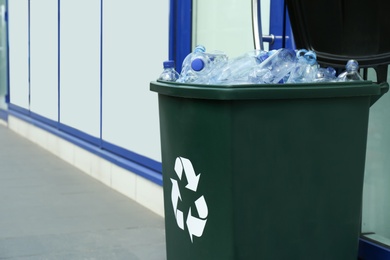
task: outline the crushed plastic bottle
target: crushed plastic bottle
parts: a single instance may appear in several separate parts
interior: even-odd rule
[[[297,60],[297,61],[295,66],[291,72],[288,78],[286,83],[298,83],[313,82],[316,76],[316,75],[318,68],[318,64],[316,58],[316,54],[312,51],[308,51],[305,49],[301,49],[296,52]]]
[[[294,51],[289,49],[281,48],[275,52],[264,61],[257,66],[252,71],[249,77],[250,82],[257,84],[275,84],[280,83],[283,78],[291,72],[295,65],[296,61],[296,55]]]
[[[191,83],[195,81],[197,77],[196,73],[192,70],[191,66],[192,58],[198,53],[204,53],[206,49],[205,48],[203,45],[199,45],[195,47],[194,51],[186,56],[184,60],[183,59],[182,67],[179,78],[178,78],[177,82],[186,83]]]
[[[196,81],[195,79],[195,83],[204,84],[212,84],[214,83],[216,78],[220,73],[223,68],[226,67],[227,61],[228,63],[228,58],[226,54],[220,51],[214,51],[211,53],[205,53],[207,58],[206,61],[208,61],[204,63],[202,59],[199,63],[197,58],[194,59],[191,65],[193,70],[197,71],[198,75],[198,77]]]
[[[260,50],[253,50],[231,59],[223,52],[219,51],[206,52],[206,48],[202,45],[197,45],[193,52],[187,55],[183,62],[182,69],[179,77],[175,82],[185,83],[223,85],[254,84],[267,84],[325,82],[339,82],[357,80],[363,80],[359,73],[359,66],[357,61],[353,60],[348,61],[346,65],[346,71],[342,73],[337,77],[335,69],[331,67],[323,68],[318,64],[315,52],[302,49],[294,51],[294,50],[282,48],[277,50],[266,51]]]
[[[325,68],[318,68],[314,81],[315,82],[332,82],[336,81],[337,77],[336,76],[336,70],[332,67],[329,67]]]
[[[182,69],[180,76],[177,82],[187,83],[208,84],[212,81],[213,76],[212,72],[224,67],[228,60],[228,57],[224,53],[219,51],[215,51],[211,53],[206,53],[206,48],[202,45],[197,45],[193,52],[186,56],[183,62]]]
[[[342,82],[349,81],[362,81],[363,79],[359,73],[359,65],[357,61],[355,60],[349,60],[346,65],[346,71],[345,71],[339,75],[337,80]]]
[[[175,69],[175,63],[173,60],[170,60],[163,62],[163,71],[160,75],[158,79],[159,80],[174,82],[179,78],[179,74]]]
[[[213,80],[213,84],[225,84],[223,85],[232,84],[251,84],[248,79],[249,75],[254,68],[266,59],[268,58],[268,52],[259,50],[253,50],[242,55],[229,60],[226,65],[219,70],[215,70],[215,76]]]

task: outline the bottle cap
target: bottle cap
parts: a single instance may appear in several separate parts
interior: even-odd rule
[[[203,54],[206,50],[205,46],[201,45],[197,45],[195,48],[194,52],[196,53],[197,52],[203,52]]]
[[[357,71],[359,69],[359,65],[357,61],[355,60],[349,60],[346,65],[346,70],[349,71]]]
[[[174,68],[175,64],[176,63],[172,60],[167,60],[169,61],[164,61],[163,63],[163,67],[166,68]]]
[[[308,51],[309,50],[304,49],[300,49],[296,51],[296,57],[299,58],[304,56]]]
[[[304,57],[306,60],[308,64],[313,65],[316,63],[316,57],[317,59],[315,52],[311,51],[307,51],[304,55]]]
[[[198,58],[197,58],[193,60],[191,64],[191,68],[195,71],[199,71],[198,72],[202,70],[203,70],[203,69],[205,66],[205,64],[203,60]]]
[[[262,62],[266,60],[269,56],[270,55],[266,52],[265,52],[263,53],[262,53],[257,56],[256,57],[257,61],[261,63]]]

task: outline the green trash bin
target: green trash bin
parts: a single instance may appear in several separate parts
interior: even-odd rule
[[[151,82],[150,89],[158,93],[161,137],[166,234],[167,260],[261,259],[268,260],[357,260],[363,183],[369,108],[388,88],[388,83],[377,84],[370,81],[358,82],[274,85],[253,85],[221,86],[191,85],[175,83]]]

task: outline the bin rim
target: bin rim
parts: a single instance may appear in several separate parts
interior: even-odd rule
[[[349,97],[364,96],[378,96],[377,99],[387,91],[389,87],[387,82],[379,84],[369,81],[339,82],[302,83],[286,84],[265,84],[231,85],[214,85],[192,84],[161,81],[158,80],[150,82],[150,90],[162,95],[185,98],[224,100],[242,100],[265,99],[296,99],[319,98]]]

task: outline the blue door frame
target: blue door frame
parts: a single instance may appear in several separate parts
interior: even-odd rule
[[[192,0],[170,0],[170,17],[169,58],[176,61],[176,69],[180,72],[182,62],[186,56],[191,52],[192,30]],[[271,0],[270,33],[273,37],[274,41],[270,42],[270,49],[288,48],[295,49],[295,45],[289,18],[286,6],[284,0]],[[390,260],[390,248],[373,241],[361,237],[359,247],[359,260]],[[258,0],[260,5],[260,0]]]

